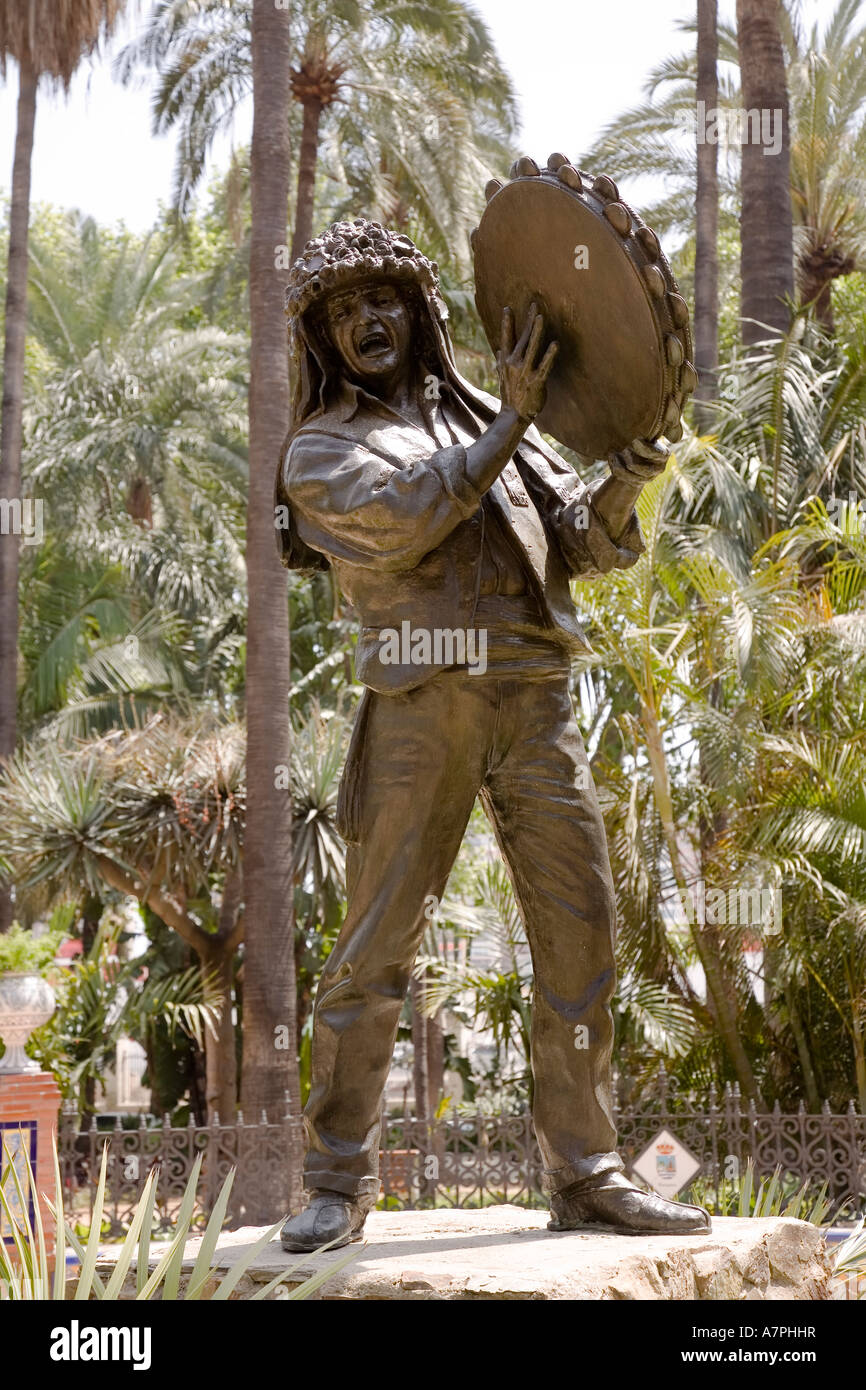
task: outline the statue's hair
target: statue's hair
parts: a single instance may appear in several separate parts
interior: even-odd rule
[[[417,285],[426,299],[438,310],[437,316],[441,317],[442,302],[437,263],[429,261],[407,235],[394,232],[379,223],[360,217],[351,222],[336,222],[320,235],[307,242],[303,252],[290,269],[285,296],[286,311],[290,318],[302,316],[317,302],[345,285],[357,282],[367,276],[399,282],[408,281]]]

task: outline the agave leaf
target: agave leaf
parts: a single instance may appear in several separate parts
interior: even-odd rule
[[[55,1265],[53,1287],[53,1301],[66,1301],[66,1240],[65,1217],[63,1202],[63,1189],[59,1163],[56,1135],[52,1134],[52,1154],[54,1174],[55,1198],[54,1208],[56,1213],[55,1220]]]
[[[66,1238],[72,1246],[79,1260],[83,1264],[86,1252],[82,1243],[68,1222],[65,1227]],[[104,1285],[100,1277],[94,1272],[92,1280],[91,1292],[100,1300],[104,1297]],[[45,1199],[49,1209],[57,1220],[58,1210],[51,1202]],[[61,1205],[59,1209],[60,1217],[63,1213]]]
[[[303,1283],[288,1292],[287,1300],[303,1300],[311,1296],[315,1292],[332,1276],[344,1268],[361,1254],[359,1250],[350,1250],[332,1265],[319,1271]]]
[[[825,1180],[818,1192],[806,1219],[811,1223],[817,1225],[823,1225],[830,1210],[831,1204],[827,1196],[828,1184]]]
[[[119,1298],[121,1288],[126,1277],[148,1208],[151,1191],[154,1185],[154,1171],[148,1174],[141,1198],[136,1207],[135,1213],[117,1258],[116,1264],[105,1290],[105,1298],[111,1300]]]
[[[142,1222],[137,1259],[136,1276],[136,1291],[139,1295],[147,1280],[149,1264],[151,1231],[159,1176],[159,1168],[153,1168],[152,1175],[154,1180],[147,1198],[145,1215]]]
[[[791,1199],[784,1210],[783,1215],[792,1219],[799,1219],[801,1211],[804,1205],[808,1182],[804,1182]]]
[[[170,1262],[179,1250],[181,1261],[188,1232],[182,1228],[176,1230],[174,1237],[153,1271],[135,1297],[137,1301],[148,1301],[153,1293],[159,1286],[163,1279]]]
[[[163,1298],[174,1301],[177,1297],[185,1243],[192,1218],[203,1157],[202,1151],[197,1156],[185,1189],[175,1228],[175,1241],[180,1234],[184,1238],[174,1246],[171,1259],[167,1263],[164,1278]]]
[[[22,1264],[22,1271],[26,1276],[25,1283],[29,1282],[31,1299],[36,1297],[36,1285],[39,1277],[38,1260],[38,1252],[29,1214],[29,1194],[36,1191],[26,1147],[22,1146],[26,1168],[26,1185],[22,1185],[10,1151],[4,1143],[8,1161],[3,1183],[11,1176],[20,1211],[23,1215],[23,1226],[13,1216],[5,1197],[3,1202]],[[35,1201],[34,1209],[38,1208]]]
[[[284,1216],[258,1240],[246,1255],[234,1265],[224,1278],[213,1295],[213,1300],[224,1300],[228,1298],[241,1278],[261,1251],[269,1244],[286,1219]],[[306,1255],[286,1270],[282,1271],[270,1281],[263,1291],[258,1291],[252,1298],[262,1297],[282,1280],[289,1279],[311,1256]],[[320,1254],[331,1248],[334,1242],[330,1242],[311,1253]],[[342,1268],[341,1264],[330,1269]]]
[[[866,1263],[866,1219],[862,1218],[859,1223],[848,1237],[836,1249],[833,1262],[836,1274],[862,1272]]]
[[[41,1207],[35,1176],[31,1167],[29,1155],[26,1155],[27,1171],[29,1189],[33,1196],[33,1200],[36,1242],[36,1277],[34,1281],[33,1297],[42,1300],[47,1299],[50,1282],[45,1238]]]
[[[302,1300],[307,1298],[336,1273],[356,1258],[360,1252],[356,1250],[350,1250],[333,1264],[317,1272],[301,1284],[287,1293],[287,1300]],[[261,1301],[275,1288],[286,1281],[300,1265],[295,1265],[292,1270],[282,1271],[252,1296],[250,1301]],[[322,1251],[310,1252],[318,1254]],[[329,1248],[325,1246],[322,1250]]]
[[[236,1171],[232,1169],[227,1175],[215,1203],[208,1222],[186,1291],[186,1299],[194,1301],[198,1299],[209,1274],[218,1239],[222,1228]]]
[[[769,1181],[763,1179],[756,1206],[755,1215],[767,1218],[777,1213],[777,1199],[780,1191],[781,1169],[777,1167]]]
[[[108,1146],[106,1141],[103,1151],[99,1178],[93,1206],[88,1241],[81,1264],[81,1269],[74,1297],[75,1301],[87,1301],[91,1292],[101,1237],[101,1231],[107,1170]]]
[[[236,1262],[223,1278],[212,1296],[212,1301],[224,1301],[228,1299],[239,1281],[254,1260],[266,1247],[280,1229],[286,1218],[284,1217],[277,1222],[258,1240],[244,1257]]]
[[[747,1160],[746,1171],[741,1183],[740,1188],[737,1215],[742,1218],[751,1216],[751,1201],[753,1186],[753,1168],[751,1160]]]
[[[27,1276],[30,1270],[30,1253],[22,1233],[14,1216],[4,1190],[0,1186],[0,1201],[10,1227],[11,1234],[20,1263],[21,1269],[21,1284],[25,1289],[28,1282]],[[28,1297],[27,1292],[22,1292],[22,1297]]]

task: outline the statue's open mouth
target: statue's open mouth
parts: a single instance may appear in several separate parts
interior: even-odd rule
[[[373,356],[390,349],[391,343],[386,333],[381,330],[373,330],[363,335],[359,343],[359,351],[362,356]]]

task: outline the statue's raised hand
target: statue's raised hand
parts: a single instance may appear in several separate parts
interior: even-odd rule
[[[509,307],[504,308],[502,316],[501,344],[497,359],[502,405],[512,407],[523,422],[530,423],[543,407],[546,395],[546,381],[553,364],[558,344],[554,342],[550,344],[540,363],[536,363],[544,329],[544,321],[534,302],[530,307],[522,333],[515,344],[514,314]]]

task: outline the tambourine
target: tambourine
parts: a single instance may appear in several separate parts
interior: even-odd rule
[[[682,436],[681,412],[687,395],[697,386],[687,306],[656,235],[620,197],[615,182],[604,174],[593,178],[557,152],[543,171],[526,155],[510,168],[510,181],[491,180],[486,188],[487,205],[473,239],[477,307],[489,343],[498,352],[503,306],[512,307],[519,330],[534,300],[545,318],[547,342],[556,338],[560,346],[547,385],[546,405],[535,421],[539,428],[584,457],[600,459],[640,438],[654,440],[662,435],[675,444]]]

